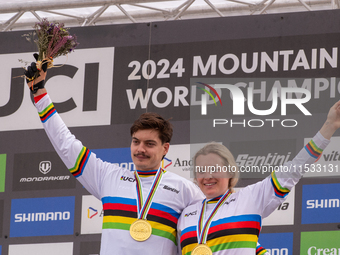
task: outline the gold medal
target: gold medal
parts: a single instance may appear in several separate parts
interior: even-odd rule
[[[192,250],[191,255],[211,255],[213,254],[212,251],[208,245],[204,244],[199,244]]]
[[[148,220],[138,219],[130,225],[130,234],[133,239],[137,241],[144,241],[148,239],[151,235],[152,231],[152,228],[149,222],[146,221]]]

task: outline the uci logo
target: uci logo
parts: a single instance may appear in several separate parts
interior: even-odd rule
[[[136,180],[135,179],[131,177],[121,176],[120,180],[124,181],[135,182]]]
[[[46,174],[49,172],[50,172],[52,165],[50,161],[41,161],[39,165],[39,170],[41,173]]]
[[[111,118],[113,69],[114,47],[106,48],[80,49],[74,52],[68,57],[57,59],[56,65],[61,65],[60,68],[48,69],[45,86],[56,108],[68,127],[110,125]],[[3,71],[4,75],[3,80],[4,85],[0,94],[0,131],[40,129],[42,128],[40,120],[32,107],[32,102],[31,94],[23,77],[23,64],[19,63],[18,58],[28,61],[34,60],[32,53],[22,53],[17,56],[14,54],[6,54],[0,55],[0,62],[7,63],[6,67]]]

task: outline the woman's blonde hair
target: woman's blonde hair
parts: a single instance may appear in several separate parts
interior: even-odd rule
[[[223,145],[219,143],[214,142],[210,142],[203,147],[198,151],[196,153],[193,158],[194,168],[195,170],[196,168],[196,160],[198,156],[202,155],[206,155],[210,153],[216,154],[217,155],[222,159],[224,166],[229,166],[230,164],[230,169],[233,169],[233,171],[229,172],[230,178],[228,185],[229,190],[234,193],[234,188],[236,185],[239,179],[239,170],[233,155],[232,154],[228,148],[227,148]],[[196,182],[196,172],[194,169],[194,174],[195,180]]]

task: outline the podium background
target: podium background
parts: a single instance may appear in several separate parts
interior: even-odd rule
[[[46,86],[57,109],[73,134],[101,158],[133,170],[129,151],[130,141],[129,128],[133,121],[144,111],[155,111],[167,118],[171,118],[174,126],[174,135],[165,165],[172,164],[166,168],[190,179],[190,148],[214,140],[229,147],[236,158],[248,156],[248,164],[257,157],[273,157],[284,156],[287,160],[291,159],[320,128],[324,121],[329,108],[340,98],[339,68],[340,10],[327,11],[149,23],[71,28],[71,34],[76,34],[80,45],[73,54],[54,60],[63,67],[50,69]],[[0,98],[0,255],[35,254],[64,254],[87,255],[99,253],[101,212],[100,202],[94,199],[69,173],[54,151],[43,130],[24,79],[19,76],[23,74],[22,64],[17,59],[32,62],[36,46],[27,42],[22,36],[26,31],[0,33],[0,67],[2,79]],[[318,162],[326,170],[326,174],[306,175],[290,194],[287,200],[269,218],[264,220],[259,242],[274,254],[318,254],[317,249],[330,254],[340,250],[340,232],[339,133],[338,131]],[[312,98],[304,105],[312,115],[307,117],[297,107],[287,106],[287,116],[281,113],[280,100],[276,111],[268,116],[258,116],[251,113],[247,107],[244,116],[233,115],[231,97],[223,91],[221,98],[224,106],[209,104],[207,116],[200,116],[200,95],[197,91],[198,82],[208,83],[221,82],[242,82],[240,87],[246,97],[248,87],[254,85],[254,108],[269,109],[272,103],[268,99],[273,86],[295,86],[310,89]],[[244,175],[238,186],[243,187],[265,177]],[[29,214],[44,212],[49,221],[29,221]],[[215,116],[228,120],[229,124],[213,128],[211,124]],[[293,119],[298,123],[295,127],[283,127],[282,120]],[[278,119],[273,128],[266,119]],[[244,124],[230,125],[231,120]],[[261,119],[265,124],[260,127],[251,127],[260,124]],[[329,171],[330,164],[334,167],[334,172]]]

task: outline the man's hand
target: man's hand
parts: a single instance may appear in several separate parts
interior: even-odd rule
[[[45,80],[47,72],[46,73],[48,63],[43,61],[41,65],[41,70],[38,69],[37,64],[36,62],[32,62],[30,66],[28,66],[27,71],[26,69],[24,75],[25,73],[27,83],[31,91],[34,95],[35,96],[42,94],[40,90],[44,90]],[[37,60],[38,58],[38,54],[34,54],[35,59]],[[44,93],[46,92],[45,90]]]
[[[340,129],[340,100],[337,102],[331,107],[327,116],[326,122],[325,122],[320,131],[320,132],[326,139],[330,139],[334,133],[339,127]]]

